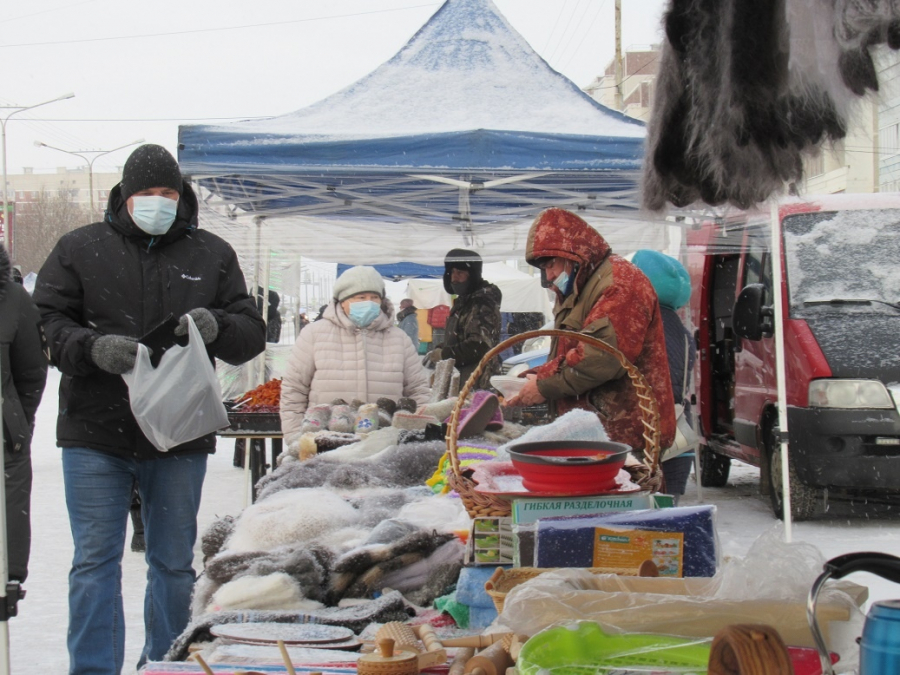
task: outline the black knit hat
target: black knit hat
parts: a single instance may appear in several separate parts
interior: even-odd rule
[[[135,193],[146,189],[164,187],[176,190],[181,195],[183,188],[183,179],[176,160],[164,147],[153,144],[145,144],[134,150],[125,163],[122,180],[120,184],[122,198],[126,200]]]

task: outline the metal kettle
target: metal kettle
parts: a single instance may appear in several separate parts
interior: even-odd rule
[[[884,675],[888,673],[900,673],[900,600],[888,600],[875,603],[871,606],[865,622],[860,645],[860,666],[859,675]],[[878,552],[858,552],[835,557],[825,563],[823,572],[815,581],[810,591],[807,602],[807,616],[810,628],[820,656],[823,675],[835,675],[829,654],[815,617],[815,607],[820,590],[829,579],[840,579],[854,572],[868,572],[900,584],[900,557]]]

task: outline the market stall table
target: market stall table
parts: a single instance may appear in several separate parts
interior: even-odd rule
[[[245,492],[245,506],[256,501],[256,484],[260,478],[266,474],[268,469],[276,465],[277,458],[283,450],[283,437],[278,413],[269,413],[237,412],[229,411],[228,415],[230,426],[216,433],[223,438],[231,438],[244,441],[245,449],[243,457],[243,464],[247,485]],[[271,439],[271,463],[266,463],[266,439]]]

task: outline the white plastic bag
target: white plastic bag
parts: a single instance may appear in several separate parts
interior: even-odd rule
[[[165,452],[174,447],[228,426],[228,420],[217,377],[208,356],[201,336],[192,319],[188,315],[189,341],[187,347],[173,346],[164,353],[157,368],[152,368],[148,348],[140,343],[134,368],[122,376],[128,386],[131,409],[143,433],[158,450]]]

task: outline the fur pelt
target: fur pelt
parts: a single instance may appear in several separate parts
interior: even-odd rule
[[[382,581],[385,574],[410,565],[425,558],[454,535],[440,534],[420,530],[412,533],[391,544],[373,544],[350,551],[335,562],[326,597],[329,605],[335,604],[344,597],[364,598],[370,597],[383,587]]]
[[[243,576],[221,586],[213,595],[210,602],[211,611],[224,611],[236,609],[249,610],[314,610],[322,607],[321,603],[304,597],[303,591],[295,579],[282,571],[262,576]]]
[[[823,143],[845,137],[853,98],[879,87],[870,47],[886,42],[893,48],[900,47],[900,10],[893,0],[672,0],[663,22],[666,35],[657,76],[654,108],[649,127],[643,181],[643,205],[651,210],[663,210],[668,202],[681,207],[700,201],[713,205],[728,203],[745,209],[784,191],[785,184],[801,180],[804,156],[816,154]]]
[[[205,571],[210,580],[219,584],[224,584],[246,576],[263,577],[276,573],[284,573],[290,576],[297,584],[304,597],[314,600],[320,600],[325,595],[323,591],[333,559],[333,555],[325,546],[307,545],[301,548],[283,547],[268,551],[232,553],[226,552],[216,557],[206,566]]]
[[[180,661],[187,658],[189,646],[195,642],[204,642],[212,640],[209,630],[213,625],[229,623],[250,623],[267,622],[290,623],[316,623],[348,627],[358,633],[372,622],[406,621],[410,615],[410,607],[399,592],[394,591],[385,594],[374,600],[347,608],[326,608],[315,610],[289,611],[226,611],[204,614],[192,620],[182,633],[173,643],[165,657],[165,661]]]
[[[216,556],[223,547],[224,543],[232,533],[234,529],[234,518],[231,516],[225,516],[219,518],[209,525],[201,537],[201,548],[204,564],[210,559]]]
[[[347,490],[369,487],[406,487],[421,484],[431,475],[445,449],[444,443],[439,440],[419,443],[408,443],[398,446],[391,446],[371,457],[363,459],[337,462],[330,460],[327,453],[313,458],[305,462],[285,464],[263,478],[257,483],[258,503],[263,503],[277,493],[287,489],[327,486]]]
[[[258,501],[244,510],[236,522],[234,531],[227,542],[228,550],[234,552],[269,550],[282,546],[293,546],[310,541],[332,530],[357,523],[360,516],[359,512],[333,491],[324,489],[297,489],[279,493]]]

